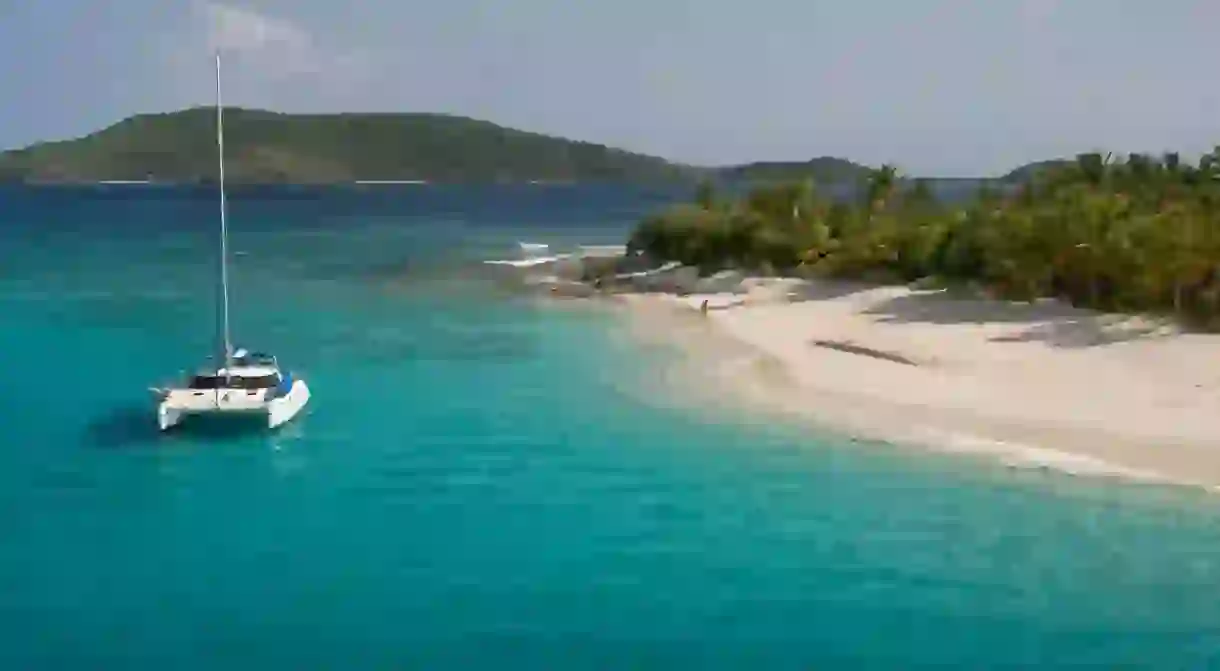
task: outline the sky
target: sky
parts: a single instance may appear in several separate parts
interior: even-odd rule
[[[483,0],[0,0],[0,149],[84,135],[135,113],[167,111],[214,102],[213,51],[224,54],[224,104],[288,111],[408,111],[457,113],[517,128],[612,145],[694,164],[719,164],[836,155],[869,164],[894,163],[907,174],[946,176],[997,175],[1025,162],[1092,150],[1178,152],[1189,158],[1220,143],[1220,32],[1220,1],[1211,0]]]

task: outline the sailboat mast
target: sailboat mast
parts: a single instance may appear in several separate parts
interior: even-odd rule
[[[232,346],[230,336],[227,254],[227,209],[225,188],[223,125],[223,108],[221,94],[221,72],[220,53],[215,55],[216,75],[216,100],[219,191],[220,215],[220,251],[222,328],[224,365],[227,370],[232,365]]]

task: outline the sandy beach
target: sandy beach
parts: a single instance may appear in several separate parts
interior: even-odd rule
[[[1046,467],[1078,474],[1109,475],[1220,487],[1220,336],[1185,333],[1159,320],[1092,313],[1049,301],[1027,304],[952,297],[942,291],[818,281],[758,281],[746,294],[628,295],[622,297],[645,331],[683,346],[737,399],[787,413],[796,413],[858,435],[949,450],[995,454],[1012,465]],[[702,302],[708,301],[707,315],[699,315]]]

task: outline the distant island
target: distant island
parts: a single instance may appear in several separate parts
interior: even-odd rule
[[[768,181],[785,181],[797,179],[810,179],[822,184],[845,184],[854,183],[866,177],[870,171],[870,167],[841,158],[822,156],[803,162],[757,162],[716,169],[717,177],[727,181],[745,181],[749,182]]]
[[[720,167],[693,166],[602,145],[512,129],[486,121],[444,114],[392,113],[287,114],[255,109],[226,108],[227,178],[236,183],[318,184],[420,182],[503,182],[566,183],[586,181],[637,183],[694,183],[705,178],[720,182],[769,182],[809,178],[823,184],[854,184],[866,179],[872,168],[842,158],[822,157],[796,162],[762,162]],[[38,143],[25,148],[0,153],[0,182],[54,183],[141,182],[196,183],[215,180],[214,109],[194,108],[170,113],[136,115],[79,139]],[[1051,161],[1018,168],[1013,175],[1055,164]]]
[[[285,114],[253,109],[225,108],[226,177],[237,183],[286,183],[309,184],[422,181],[454,182],[613,181],[650,183],[690,179],[698,170],[657,158],[594,144],[505,128],[489,122],[441,114],[395,113]],[[52,182],[149,181],[187,183],[215,180],[215,111],[209,108],[195,108],[171,113],[138,115],[79,139],[43,143],[0,154],[0,181]]]

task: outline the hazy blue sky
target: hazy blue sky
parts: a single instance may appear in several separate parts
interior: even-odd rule
[[[83,134],[135,112],[159,111],[212,102],[211,48],[226,50],[226,103],[291,111],[446,111],[700,163],[801,159],[831,153],[870,163],[893,161],[909,173],[951,175],[1001,172],[1021,162],[1096,148],[1120,151],[1177,149],[1188,156],[1220,142],[1220,0],[429,0],[226,0],[0,0],[0,148]]]

